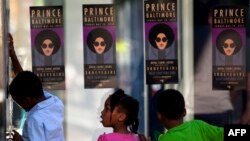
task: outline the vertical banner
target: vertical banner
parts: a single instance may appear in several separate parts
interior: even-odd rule
[[[84,78],[85,88],[112,88],[116,87],[117,83],[116,70],[116,44],[115,13],[114,4],[104,4],[100,5],[82,5],[83,15],[83,25],[84,59]]]
[[[246,9],[242,7],[236,6],[218,6],[212,9],[212,30],[213,64],[213,89],[222,90],[230,90],[234,89],[235,90],[245,88],[246,82],[246,78],[245,74],[246,70],[245,60],[246,56],[246,14]]]
[[[178,83],[178,62],[177,57],[178,59],[177,52],[177,4],[176,0],[160,0],[156,1],[145,1],[144,4],[145,31],[145,42],[146,64],[146,84],[157,84],[174,83]]]
[[[30,17],[31,35],[32,57],[32,68],[34,73],[42,80],[43,86],[47,89],[65,89],[65,77],[64,54],[64,41],[63,18],[63,11],[62,6],[42,6],[40,7],[30,7]]]

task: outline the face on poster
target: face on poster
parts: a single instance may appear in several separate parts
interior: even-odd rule
[[[63,51],[64,44],[63,37],[63,33],[62,29],[32,29],[31,33],[32,49],[33,66],[39,67],[44,66],[63,66],[64,64],[64,49]]]
[[[32,32],[32,39],[33,43],[32,43],[35,50],[39,52],[42,56],[51,57],[56,53],[61,50],[63,44],[62,37],[59,37],[63,34],[61,34],[61,30],[49,29],[43,30],[37,29],[33,29]]]
[[[115,61],[115,45],[114,41],[116,40],[114,31],[115,31],[114,27],[110,26],[111,27],[85,27],[84,32],[84,38],[85,50],[84,48],[85,53],[84,60],[86,64],[113,64]]]
[[[212,36],[213,46],[215,51],[213,59],[215,59],[215,64],[213,65],[221,65],[225,64],[232,65],[244,65],[244,62],[242,57],[244,57],[243,52],[245,50],[246,42],[246,32],[244,28],[220,28],[216,29],[213,29],[213,38]],[[231,57],[231,61],[230,59]]]
[[[166,22],[162,22],[158,23],[145,23],[145,30],[146,34],[145,36],[147,44],[146,45],[147,50],[146,51],[147,56],[147,60],[152,60],[171,59],[177,59],[177,55],[176,32],[176,23]]]

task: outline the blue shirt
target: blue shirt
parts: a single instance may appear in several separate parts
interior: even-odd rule
[[[46,98],[46,100],[42,101],[37,104],[28,112],[27,111],[27,116],[24,125],[23,130],[23,134],[22,136],[24,141],[64,141],[63,123],[64,117],[64,107],[62,101],[57,97],[45,91],[44,90],[44,94]]]

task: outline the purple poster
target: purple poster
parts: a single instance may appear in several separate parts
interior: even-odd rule
[[[213,58],[213,89],[222,90],[235,90],[245,88],[246,82],[246,78],[245,74],[246,70],[245,60],[246,56],[246,9],[242,7],[234,6],[219,6],[212,9],[212,36]]]
[[[113,88],[117,86],[116,67],[116,41],[115,12],[114,5],[110,4],[103,4],[101,5],[83,5],[82,9],[83,11],[83,30],[84,64],[84,78],[85,88]]]
[[[63,11],[62,6],[42,6],[40,7],[30,7],[30,17],[31,35],[32,57],[32,69],[35,74],[39,77],[43,84],[46,89],[65,89],[65,78],[64,55],[64,42],[63,19]]]
[[[176,0],[160,0],[158,1],[145,1],[144,4],[145,29],[145,42],[146,74],[146,84],[159,84],[174,83],[178,83],[178,73],[177,38],[177,4]]]

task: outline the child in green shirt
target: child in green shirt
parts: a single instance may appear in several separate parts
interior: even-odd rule
[[[159,135],[158,141],[223,141],[224,139],[224,129],[221,127],[214,126],[200,120],[193,120],[185,122],[184,123],[183,118],[186,114],[185,103],[183,95],[178,91],[173,89],[167,89],[157,95],[157,100],[156,105],[157,111],[157,115],[160,121],[163,125],[168,131],[163,134]]]

